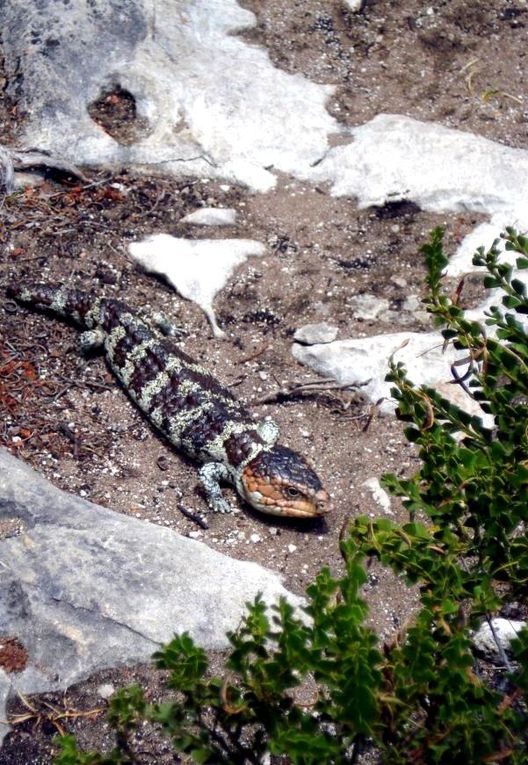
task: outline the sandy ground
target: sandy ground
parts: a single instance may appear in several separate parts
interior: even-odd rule
[[[51,175],[40,185],[5,197],[1,206],[0,290],[11,280],[34,279],[66,283],[163,311],[186,331],[181,345],[235,391],[258,416],[272,415],[281,427],[283,442],[310,457],[332,496],[332,510],[325,522],[301,523],[258,515],[245,507],[235,516],[210,515],[206,531],[178,512],[179,502],[200,513],[206,506],[197,489],[196,467],[165,444],[151,429],[110,376],[101,358],[83,359],[76,354],[74,328],[3,302],[1,332],[0,405],[4,410],[0,441],[58,486],[126,514],[163,524],[184,534],[199,532],[201,541],[234,557],[257,561],[283,574],[287,586],[300,594],[323,564],[339,572],[338,535],[348,516],[381,513],[362,483],[385,472],[412,473],[418,464],[397,420],[376,417],[356,392],[329,390],[291,399],[274,395],[288,383],[314,380],[313,373],[297,364],[289,352],[294,330],[309,322],[326,321],[338,327],[340,338],[406,329],[426,329],[428,324],[402,308],[406,297],[423,293],[423,268],[417,251],[433,226],[445,224],[450,252],[479,220],[473,214],[434,215],[406,202],[358,211],[353,199],[331,199],[326,190],[281,177],[275,191],[251,195],[246,189],[198,178],[180,182],[88,168],[89,184]],[[528,112],[524,101],[527,7],[525,2],[405,2],[367,2],[361,14],[350,14],[340,2],[257,0],[245,4],[258,16],[258,26],[242,37],[267,48],[275,66],[337,87],[328,109],[347,126],[359,125],[381,112],[396,112],[473,132],[518,148],[528,145]],[[177,236],[254,238],[267,244],[266,256],[247,260],[214,304],[227,337],[215,340],[200,309],[178,297],[167,285],[140,272],[127,257],[127,243],[160,230]],[[377,567],[371,569],[366,593],[373,625],[385,639],[409,619],[416,598],[402,583]],[[53,725],[19,724],[0,753],[0,765],[51,762]],[[92,113],[111,134],[126,143],[137,128],[133,106],[123,93],[114,93],[93,104]],[[237,226],[204,230],[178,223],[180,217],[202,205],[235,207],[238,214]],[[365,321],[350,309],[350,297],[366,292],[388,299],[399,321]],[[102,714],[71,722],[86,746],[99,746],[107,739]],[[105,707],[97,692],[100,676],[69,692],[66,704],[76,708]],[[13,101],[3,100],[0,109],[0,129],[6,141],[15,140],[24,118]],[[138,679],[155,683],[147,669],[104,673],[117,684]],[[152,736],[143,745],[154,754],[144,762],[175,762]],[[19,533],[16,524],[3,527],[3,534]],[[393,502],[394,518],[403,518],[397,502]]]

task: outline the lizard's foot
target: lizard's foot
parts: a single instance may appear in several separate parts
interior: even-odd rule
[[[200,480],[205,491],[207,500],[209,505],[214,512],[227,513],[231,513],[238,512],[238,509],[231,506],[223,496],[219,481],[229,479],[229,473],[226,467],[222,463],[216,462],[211,462],[203,465],[199,472]]]

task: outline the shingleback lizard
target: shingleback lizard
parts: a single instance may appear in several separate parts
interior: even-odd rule
[[[242,404],[209,373],[136,311],[120,300],[94,296],[78,289],[42,284],[12,285],[7,293],[19,302],[46,309],[61,317],[72,320],[83,328],[79,343],[82,350],[103,348],[109,366],[131,398],[155,426],[171,443],[193,459],[203,463],[199,474],[210,506],[217,512],[229,512],[233,509],[222,495],[220,481],[232,482],[240,496],[254,508],[267,514],[307,518],[327,514],[329,498],[318,477],[302,456],[277,442],[280,430],[272,420],[255,421]]]

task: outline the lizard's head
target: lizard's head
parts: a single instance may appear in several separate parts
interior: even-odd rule
[[[322,485],[318,477],[302,456],[286,447],[276,445],[270,449],[262,451],[244,467],[241,479],[243,495],[252,507],[264,513],[289,517],[312,518],[325,515],[328,511],[329,495]]]

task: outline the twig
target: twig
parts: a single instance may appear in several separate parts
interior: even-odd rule
[[[371,424],[376,417],[379,413],[379,407],[381,403],[385,400],[385,397],[381,397],[371,406],[370,411],[365,424],[362,429],[363,433],[367,432]]]
[[[89,183],[81,187],[82,192],[88,189],[101,186],[108,183],[112,182],[112,177],[101,180]],[[47,196],[47,199],[49,199],[69,193],[68,190],[62,190]]]
[[[333,378],[320,378],[315,380],[299,383],[294,382],[286,383],[281,389],[257,399],[252,402],[253,405],[260,405],[268,403],[277,402],[285,398],[291,398],[304,392],[313,393],[322,393],[335,390],[340,390],[344,391],[362,387],[368,384],[370,380],[357,384],[343,384],[338,382]]]
[[[245,363],[251,361],[255,359],[267,351],[270,347],[270,343],[265,343],[259,348],[253,352],[249,355],[241,358],[238,361],[239,364]]]
[[[194,513],[179,502],[177,505],[178,510],[186,517],[205,530],[209,530],[209,527],[203,516],[200,516]]]
[[[161,160],[149,163],[149,165],[159,165],[166,164],[174,162],[189,162],[199,160],[201,159],[208,163],[211,166],[216,168],[218,165],[204,154],[194,156],[190,157],[179,157],[169,158],[165,160]]]
[[[509,673],[512,671],[511,663],[510,663],[503,646],[498,637],[497,633],[493,624],[493,620],[490,614],[486,614],[486,620],[490,629],[492,636],[497,647],[500,658]]]
[[[79,383],[78,382],[77,387],[82,387],[87,386],[91,388],[106,390],[112,390],[115,388],[115,384],[98,383],[98,382],[86,380],[83,384]]]

